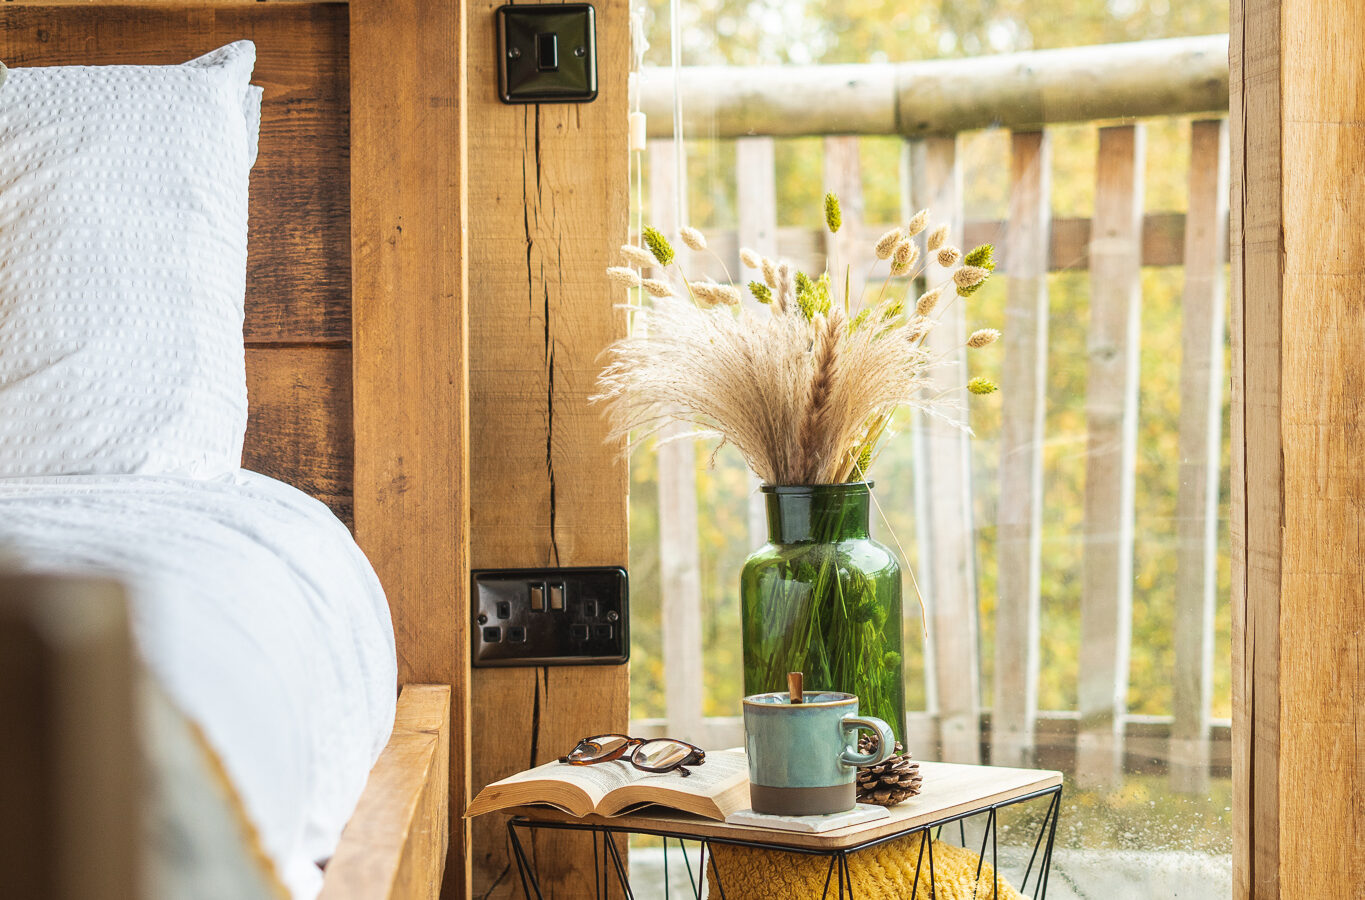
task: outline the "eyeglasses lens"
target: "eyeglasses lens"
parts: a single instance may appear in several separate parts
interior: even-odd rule
[[[645,743],[637,749],[634,758],[639,764],[652,768],[662,769],[671,766],[675,766],[683,762],[693,750],[690,746],[673,740],[654,740]]]
[[[574,760],[587,761],[610,757],[614,754],[619,753],[628,741],[619,735],[607,735],[589,738],[580,743],[569,756]]]

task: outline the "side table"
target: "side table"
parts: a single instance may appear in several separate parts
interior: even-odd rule
[[[821,898],[868,896],[866,881],[858,888],[858,852],[890,847],[899,853],[897,869],[915,876],[895,894],[913,900],[940,900],[951,895],[937,887],[934,874],[934,843],[949,843],[976,853],[976,891],[982,900],[997,900],[1002,896],[997,878],[1003,878],[1023,896],[1038,900],[1046,896],[1062,790],[1061,772],[920,761],[923,793],[891,809],[889,818],[815,834],[729,824],[656,807],[616,817],[575,817],[548,807],[515,808],[507,827],[526,899],[544,900],[534,861],[528,854],[520,833],[548,829],[592,832],[596,899],[609,900],[614,895],[632,899],[636,896],[614,835],[648,835],[663,838],[666,871],[670,841],[677,841],[683,851],[692,897],[725,900],[728,883],[732,900],[745,900],[746,893],[736,884],[738,872],[726,876],[727,864],[737,858],[730,847],[794,854],[817,859],[824,890],[815,888]],[[1001,868],[1000,813],[1012,807],[1011,840],[1025,827],[1024,841],[1011,846],[1005,870]],[[695,878],[686,842],[700,847]],[[996,877],[988,877],[989,889],[979,889],[987,861]],[[770,889],[764,897],[791,891]]]

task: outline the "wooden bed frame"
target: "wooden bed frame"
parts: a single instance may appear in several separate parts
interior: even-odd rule
[[[180,63],[238,38],[255,40],[258,56],[253,82],[265,87],[259,156],[252,175],[245,332],[250,410],[244,465],[306,490],[332,508],[354,531],[385,585],[393,614],[402,687],[395,729],[325,875],[324,898],[431,898],[468,893],[469,854],[461,815],[468,796],[468,653],[464,610],[468,560],[467,366],[465,308],[463,3],[414,0],[335,2],[161,1],[128,4],[7,0],[0,4],[0,57],[10,66]],[[79,875],[78,858],[103,860],[104,872],[84,886],[63,875],[63,897],[133,896],[114,889],[133,854],[84,852],[100,848],[127,851],[127,829],[76,834],[90,843],[51,857],[31,857]],[[92,735],[61,730],[13,694],[4,709],[32,728],[38,747],[84,746]],[[108,735],[131,765],[127,728]],[[129,774],[112,754],[101,753],[102,770]],[[67,695],[57,718],[78,714],[79,698]],[[452,821],[459,864],[445,865]],[[11,618],[0,637],[33,632]],[[40,804],[29,810],[35,822],[54,818]],[[111,637],[114,668],[127,640]],[[40,657],[68,664],[50,646]],[[59,580],[41,590],[66,591]],[[130,798],[114,791],[109,804]]]

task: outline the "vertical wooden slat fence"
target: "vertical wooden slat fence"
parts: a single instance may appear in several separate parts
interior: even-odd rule
[[[966,222],[957,136],[904,139],[900,174],[902,222],[922,206],[951,221],[953,244],[967,247],[1003,234],[997,253],[1005,289],[1003,369],[1009,402],[1001,406],[993,706],[983,710],[969,435],[938,422],[917,422],[914,431],[917,572],[930,612],[925,651],[926,712],[909,714],[909,739],[920,754],[958,761],[979,761],[985,737],[995,764],[1027,765],[1069,741],[1080,780],[1097,786],[1114,783],[1128,758],[1165,756],[1175,790],[1205,791],[1210,767],[1227,765],[1227,728],[1211,719],[1221,411],[1228,160],[1227,123],[1221,117],[1192,123],[1188,213],[1143,213],[1144,127],[1139,123],[1100,127],[1093,218],[1057,220],[1052,212],[1050,136],[1046,128],[1021,129],[1010,134],[1010,206],[1006,222]],[[1173,716],[1131,716],[1127,701],[1132,626],[1135,480],[1142,266],[1184,264],[1179,429],[1180,465]],[[1080,267],[1090,269],[1084,504],[1078,711],[1039,710],[1042,558],[1043,457],[1049,350],[1049,272]],[[666,718],[633,723],[640,735],[668,733],[717,747],[742,742],[739,717],[705,718],[694,442],[677,440],[658,450]],[[821,271],[823,258],[833,258],[832,278],[849,266],[856,297],[871,259],[870,241],[895,223],[869,223],[864,209],[858,135],[825,136],[822,186],[841,195],[845,226],[833,237],[779,226],[774,136],[749,133],[736,138],[736,231],[709,232],[711,243],[739,282],[738,248],[795,259],[807,271]],[[681,220],[671,142],[655,138],[649,152],[650,196],[645,220],[671,231]],[[952,304],[935,332],[937,349],[951,353],[965,338],[963,303]],[[761,497],[753,496],[749,511],[749,538],[755,546],[767,536]],[[907,590],[905,639],[920,638],[917,602]],[[966,379],[964,360],[958,357],[939,376],[952,384]],[[694,257],[691,272],[721,278],[714,262]],[[944,273],[930,260],[924,281],[936,285]]]
[[[778,258],[775,142],[773,138],[760,136],[736,139],[736,184],[737,190],[738,246],[750,248],[768,258]],[[760,486],[758,478],[749,472],[748,530],[751,546],[757,547],[767,540],[766,506],[764,498],[757,490]],[[743,280],[737,269],[733,275]]]
[[[995,764],[1027,766],[1033,762],[1039,667],[1043,449],[1049,324],[1047,273],[1051,220],[1050,140],[1046,132],[1024,132],[1011,135],[1011,200],[1003,253],[1008,266],[1002,382],[1009,387],[1010,402],[1002,405],[996,553],[998,570],[995,639],[994,705],[991,738],[991,759]]]
[[[1122,716],[1126,712],[1131,634],[1135,471],[1138,386],[1138,353],[1141,301],[1141,238],[1145,132],[1141,124],[1101,128],[1097,166],[1095,210],[1090,245],[1091,288],[1086,409],[1088,429],[1084,521],[1085,546],[1081,608],[1081,639],[1078,701],[1081,721],[1077,747],[1077,778],[1084,783],[1103,784],[1117,780],[1122,768]]]
[[[1192,124],[1188,214],[1186,224],[1179,435],[1180,479],[1176,510],[1178,549],[1174,645],[1175,649],[1171,775],[1173,787],[1186,792],[1204,791],[1208,781],[1210,710],[1212,699],[1216,589],[1218,502],[1221,449],[1223,354],[1226,341],[1224,271],[1229,196],[1228,129],[1226,120],[1198,121]]]
[[[980,761],[980,676],[977,618],[977,594],[972,506],[969,436],[965,431],[941,419],[919,416],[915,427],[922,430],[925,453],[917,463],[925,468],[924,482],[927,486],[927,518],[918,530],[924,591],[929,611],[929,628],[935,651],[937,713],[941,759],[969,763]],[[955,137],[930,137],[912,149],[911,206],[927,208],[950,227],[948,243],[961,247],[964,228],[962,178]],[[935,377],[945,384],[962,384],[966,379],[964,303],[957,302],[950,282],[936,314],[940,322],[929,334],[924,345],[946,361]],[[923,279],[930,288],[943,284],[949,277],[949,270],[937,264],[934,253],[927,253]],[[964,404],[959,416],[965,424],[967,411]]]
[[[696,477],[696,447],[694,439],[679,436],[688,430],[682,426],[671,426],[661,434],[657,457],[660,590],[666,710],[676,737],[694,743],[705,741],[703,717],[703,682],[702,599]],[[682,151],[675,141],[650,141],[648,145],[649,167],[649,191],[651,216],[671,231],[687,219],[686,196],[677,185],[677,153]],[[677,246],[682,266],[688,266],[687,247]]]

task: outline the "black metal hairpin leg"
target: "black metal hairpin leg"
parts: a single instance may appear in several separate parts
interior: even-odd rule
[[[524,896],[529,900],[532,895],[531,890],[534,889],[534,896],[539,900],[543,900],[535,870],[530,866],[516,829],[516,819],[508,819],[507,828],[522,883]]]

